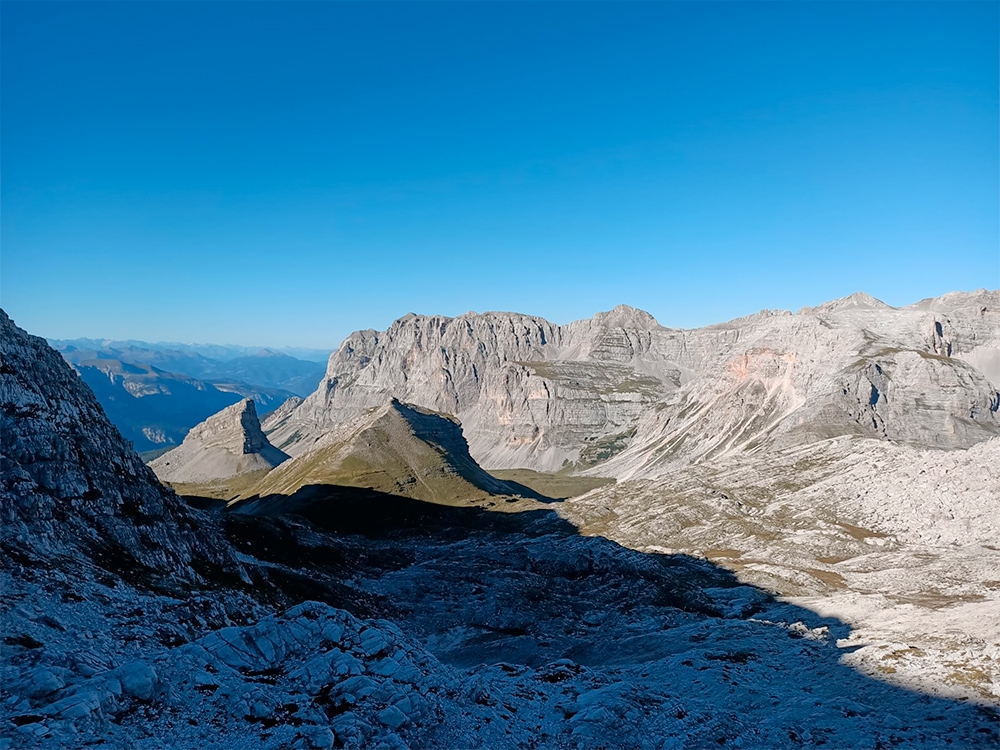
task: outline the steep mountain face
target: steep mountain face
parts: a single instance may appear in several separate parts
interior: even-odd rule
[[[1000,357],[1000,291],[950,295],[897,310],[861,294],[798,312],[766,311],[724,324],[691,330],[666,329],[644,312],[624,307],[560,327],[536,317],[502,313],[468,314],[453,319],[407,315],[384,332],[362,331],[351,335],[331,358],[321,387],[293,411],[268,425],[271,441],[293,456],[308,450],[325,432],[393,397],[460,418],[473,456],[487,468],[528,468],[550,472],[567,466],[622,477],[668,460],[707,458],[730,452],[799,444],[843,434],[864,435],[929,447],[964,448],[999,433],[996,363]]]
[[[149,466],[161,481],[173,483],[206,483],[258,472],[266,472],[288,459],[287,455],[272,446],[262,431],[253,399],[246,399],[224,409],[193,428],[180,446],[150,462]]]
[[[962,449],[1000,434],[999,397],[996,384],[974,365],[1000,352],[1000,292],[981,292],[950,296],[946,310],[936,309],[945,303],[930,301],[895,310],[863,294],[792,314],[766,314],[683,333],[686,349],[702,352],[701,374],[643,416],[628,448],[595,471],[620,478],[655,476],[676,462],[699,461],[731,454],[802,445],[840,435],[872,437],[922,447]]]
[[[473,456],[483,465],[494,468],[526,466],[551,470],[601,451],[599,443],[631,428],[645,408],[678,385],[679,372],[667,366],[654,371],[644,361],[656,323],[646,314],[625,308],[562,328],[536,317],[502,313],[468,314],[454,319],[409,315],[395,322],[386,332],[364,331],[351,335],[330,359],[324,381],[270,436],[275,444],[293,456],[306,450],[325,431],[393,397],[440,412],[456,415],[462,422]]]
[[[496,479],[483,470],[471,457],[461,427],[456,420],[393,400],[329,433],[306,451],[273,471],[244,493],[244,497],[279,495],[289,496],[306,487],[326,485],[361,488],[392,495],[436,503],[457,504],[487,499],[492,495],[511,496],[523,494],[524,488]]]
[[[261,421],[262,429],[269,432],[279,425],[302,403],[304,399],[298,396],[291,396],[277,408],[270,412],[265,413]]]
[[[69,365],[41,339],[24,333],[0,310],[0,430],[2,434],[2,554],[7,564],[44,569],[62,559],[83,555],[116,576],[197,580],[195,569],[207,562],[220,566],[227,564],[226,555],[201,542],[188,509],[173,493],[165,490],[109,421],[94,396]]]

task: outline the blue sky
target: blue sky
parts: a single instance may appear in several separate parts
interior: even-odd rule
[[[897,306],[956,289],[1000,286],[1000,99],[997,2],[548,3],[24,3],[2,2],[0,153],[2,160],[2,305],[19,324],[36,334],[332,347],[354,328],[381,328],[408,311],[454,315],[470,310],[519,310],[565,323],[623,302],[648,310],[666,325],[688,327],[724,320],[768,307],[797,308],[863,290]]]

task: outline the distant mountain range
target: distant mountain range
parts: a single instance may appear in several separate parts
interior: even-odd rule
[[[191,428],[209,416],[245,398],[252,398],[263,412],[271,411],[296,394],[307,395],[313,391],[324,373],[325,365],[270,350],[261,350],[248,355],[243,347],[177,345],[185,348],[139,342],[119,342],[89,339],[50,342],[76,369],[94,392],[115,426],[142,452],[178,445]],[[195,349],[213,352],[230,358],[216,360]]]
[[[209,381],[232,380],[266,388],[279,388],[304,397],[314,391],[325,371],[326,357],[321,362],[302,359],[271,349],[248,350],[244,347],[207,345],[153,344],[138,341],[120,342],[89,339],[51,340],[50,344],[73,364],[86,359],[115,359],[134,364],[151,365],[163,370]]]
[[[175,342],[157,342],[153,343],[140,340],[121,340],[90,338],[77,338],[75,339],[46,339],[53,348],[61,351],[70,347],[87,350],[128,349],[133,348],[161,352],[177,352],[189,355],[199,355],[203,357],[224,362],[243,357],[251,357],[256,355],[283,354],[293,358],[325,365],[331,350],[302,347],[275,347],[247,346],[227,344],[199,344]]]

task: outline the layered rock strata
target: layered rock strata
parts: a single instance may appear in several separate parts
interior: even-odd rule
[[[983,291],[959,293],[895,309],[863,293],[797,312],[767,311],[719,325],[690,330],[665,329],[644,312],[624,307],[561,327],[536,317],[507,313],[470,313],[454,318],[407,315],[385,330],[353,333],[331,357],[319,389],[268,428],[273,443],[293,456],[304,453],[329,430],[393,397],[460,418],[473,456],[486,468],[589,469],[623,453],[616,463],[592,469],[597,473],[626,476],[652,464],[800,444],[850,433],[927,447],[964,448],[1000,433],[997,363],[1000,359],[1000,291]]]
[[[995,747],[1000,734],[989,706],[916,694],[846,667],[843,643],[856,647],[843,623],[770,596],[715,565],[681,554],[633,551],[598,536],[582,536],[549,508],[511,514],[392,498],[424,509],[425,526],[385,526],[378,534],[354,535],[289,518],[191,511],[161,486],[104,416],[91,393],[41,340],[28,336],[0,314],[3,465],[0,666],[0,748],[162,747],[166,736],[174,746],[232,748],[496,747],[607,748],[745,747],[798,748],[808,744],[842,747]],[[616,494],[637,498],[641,483],[631,482],[566,503],[593,532],[633,534],[640,523],[674,523],[681,541],[693,539],[690,502],[665,514],[674,492],[622,522],[639,507],[611,503]],[[746,519],[754,519],[772,543],[781,542],[775,528],[806,532],[784,546],[786,554],[833,536],[831,528],[799,529],[802,508],[755,513],[751,475],[737,495],[715,489],[702,498],[737,546],[748,544]],[[368,439],[407,444],[418,436],[453,472],[467,473],[445,454],[461,450],[455,422],[393,403],[359,437],[351,455],[362,456]],[[920,487],[948,490],[953,475],[994,456],[995,444],[955,458],[915,456],[933,469]],[[919,653],[954,674],[989,674],[994,652],[977,648]],[[964,623],[970,607],[990,606],[962,579],[951,581],[968,600],[950,623]],[[904,644],[891,651],[882,648],[878,674],[884,678],[914,650]],[[713,462],[720,486],[740,481],[722,462]],[[801,476],[800,455],[787,451],[773,454]],[[383,507],[372,497],[359,509],[377,521]],[[992,474],[965,489],[991,492]],[[885,441],[865,440],[859,446],[904,450]],[[910,475],[899,475],[879,492],[909,484]],[[764,562],[773,569],[788,562],[769,553]],[[719,529],[705,526],[705,539],[721,539]],[[855,438],[843,437],[825,444],[854,446]],[[781,476],[771,468],[763,479],[776,484]],[[862,568],[860,584],[878,585]],[[676,489],[698,490],[691,481],[680,481]],[[943,493],[942,515],[955,504]],[[817,483],[816,500],[829,494]]]

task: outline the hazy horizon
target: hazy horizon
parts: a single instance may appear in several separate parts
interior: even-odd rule
[[[218,342],[246,346],[334,349],[354,329],[383,329],[407,312],[455,316],[471,310],[519,311],[563,324],[624,303],[648,311],[665,327],[694,328],[773,308],[794,310],[863,291],[897,307],[952,291],[1000,287],[1000,6],[994,3],[629,3],[121,4],[4,2],[1,8],[3,307],[24,329],[46,337]]]

